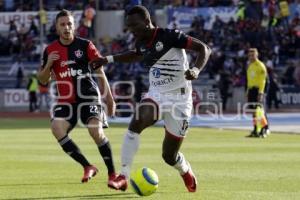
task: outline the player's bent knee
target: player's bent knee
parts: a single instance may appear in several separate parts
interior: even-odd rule
[[[67,135],[67,131],[64,131],[61,127],[57,126],[53,125],[55,126],[52,125],[51,127],[52,133],[55,137],[58,141],[59,140]]]
[[[70,124],[69,126],[68,122],[62,120],[60,121],[52,121],[51,125],[51,129],[53,134],[57,140],[59,140],[67,135],[68,129],[70,128]]]

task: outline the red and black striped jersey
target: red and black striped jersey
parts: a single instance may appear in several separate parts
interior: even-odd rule
[[[57,51],[60,57],[60,58],[53,63],[51,70],[55,77],[58,95],[58,102],[71,103],[89,101],[100,101],[100,94],[97,83],[93,80],[91,68],[90,68],[88,63],[92,60],[100,57],[100,54],[92,42],[83,38],[75,37],[73,42],[68,45],[64,45],[58,40],[48,45],[44,51],[43,58],[43,63],[42,67],[44,67],[47,62],[48,56],[52,51]]]

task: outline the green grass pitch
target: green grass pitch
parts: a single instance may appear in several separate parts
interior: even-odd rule
[[[161,157],[161,147],[164,134],[162,127],[152,127],[143,132],[139,151],[135,158],[133,169],[145,166],[152,168],[157,172],[160,180],[159,187],[156,193],[151,196],[143,198],[150,200],[184,200],[188,199],[211,200],[300,200],[300,135],[284,134],[273,134],[266,139],[246,138],[247,131],[238,131],[198,128],[191,128],[188,135],[183,144],[182,151],[191,164],[199,182],[197,193],[188,193],[177,171],[165,164]],[[45,119],[0,119],[0,199],[12,200],[25,199],[29,200],[78,199],[135,199],[140,197],[134,194],[131,188],[125,192],[111,190],[107,186],[107,173],[102,160],[94,143],[84,128],[77,128],[72,132],[71,136],[78,144],[91,163],[95,164],[100,170],[99,174],[87,184],[81,184],[82,168],[63,152],[52,135],[49,128],[49,120]],[[113,126],[105,131],[110,140],[113,148],[116,167],[119,172],[120,166],[120,157],[121,145],[126,126]]]

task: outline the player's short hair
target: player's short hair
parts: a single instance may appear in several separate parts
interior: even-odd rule
[[[127,12],[126,14],[127,16],[137,14],[142,18],[145,19],[150,19],[150,14],[146,7],[139,5],[138,5],[131,7]]]
[[[258,54],[258,49],[256,48],[249,48],[248,53],[252,52],[251,53],[253,52],[257,54]]]
[[[69,16],[73,17],[73,14],[68,10],[64,9],[60,11],[56,16],[55,22],[57,23],[57,22],[60,17],[64,17]]]

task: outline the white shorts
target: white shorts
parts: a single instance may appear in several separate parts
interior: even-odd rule
[[[167,133],[169,133],[179,139],[186,136],[189,121],[191,117],[193,105],[192,102],[192,87],[188,87],[186,88],[181,88],[174,90],[162,93],[155,91],[150,91],[144,95],[143,100],[150,99],[156,103],[158,107],[159,111],[158,115],[160,120],[164,120],[165,129]]]

